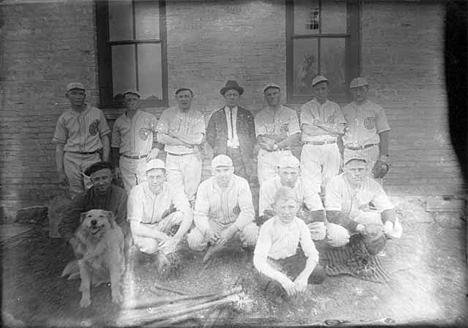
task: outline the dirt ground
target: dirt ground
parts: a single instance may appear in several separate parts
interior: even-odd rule
[[[242,253],[221,253],[206,270],[201,264],[202,255],[190,252],[184,254],[185,261],[179,276],[164,282],[158,281],[154,266],[150,262],[128,269],[126,274],[125,299],[135,299],[174,295],[154,288],[153,281],[193,294],[200,294],[225,290],[234,284],[239,277],[243,277],[247,304],[217,324],[275,326],[280,325],[364,325],[423,324],[427,323],[466,326],[468,322],[466,243],[466,220],[457,215],[442,213],[425,213],[423,198],[392,198],[397,207],[397,212],[404,228],[402,239],[389,241],[380,259],[392,278],[388,284],[373,283],[346,276],[330,277],[321,285],[308,286],[307,293],[302,297],[280,305],[273,304],[260,293],[256,284],[252,279],[253,267]],[[92,291],[93,305],[87,309],[80,309],[79,280],[66,280],[60,276],[62,270],[73,255],[61,240],[48,238],[47,227],[36,227],[27,233],[10,239],[2,245],[2,317],[5,326],[69,326],[96,327],[115,324],[126,313],[110,301],[110,289],[108,285],[99,286]],[[190,321],[185,325],[202,326],[206,322],[206,312],[200,312],[197,320]]]

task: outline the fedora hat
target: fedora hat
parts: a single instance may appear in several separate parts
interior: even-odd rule
[[[244,91],[244,90],[236,81],[232,80],[228,80],[223,88],[221,88],[220,93],[223,95],[229,90],[233,89],[238,91],[240,96],[241,95],[242,95]]]

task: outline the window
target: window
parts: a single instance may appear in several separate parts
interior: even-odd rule
[[[167,74],[165,8],[165,2],[156,0],[96,0],[96,13],[99,75],[100,108],[107,108],[111,107],[116,108],[123,107],[123,92],[128,89],[136,89],[140,92],[142,106],[146,107],[167,106],[168,101],[167,92]]]
[[[287,61],[287,88],[288,102],[304,102],[310,99],[312,95],[311,84],[312,79],[318,75],[325,75],[330,80],[330,98],[338,102],[346,102],[347,88],[349,81],[359,74],[359,6],[358,1],[308,0],[288,0],[286,13]]]

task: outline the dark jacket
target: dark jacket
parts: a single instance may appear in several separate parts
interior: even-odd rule
[[[238,106],[237,115],[237,120],[236,125],[238,138],[240,146],[240,150],[246,171],[249,176],[257,175],[253,160],[254,155],[253,152],[256,141],[254,118],[251,112]],[[214,112],[210,118],[206,131],[206,141],[209,143],[213,150],[214,156],[227,153],[228,129],[224,107]]]
[[[128,231],[127,216],[127,195],[124,189],[113,185],[111,186],[108,194],[101,196],[96,194],[93,187],[86,192],[76,195],[63,217],[59,225],[59,232],[63,239],[67,242],[73,237],[80,223],[80,217],[81,213],[86,212],[92,209],[100,209],[114,212],[115,220],[123,230],[126,235]]]

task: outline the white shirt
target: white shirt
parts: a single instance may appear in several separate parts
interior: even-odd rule
[[[275,216],[268,220],[261,226],[255,250],[255,256],[266,259],[268,257],[277,260],[293,256],[296,254],[297,249],[299,242],[304,253],[308,258],[313,257],[317,263],[318,261],[318,253],[311,238],[310,232],[304,221],[296,217],[288,224],[281,223],[279,217]]]
[[[228,138],[227,145],[228,147],[237,148],[239,147],[239,143],[236,126],[237,122],[237,112],[238,108],[236,105],[235,107],[231,109],[227,106],[225,106],[224,110],[226,115],[228,131]],[[232,116],[232,121],[231,119]]]
[[[233,174],[226,189],[220,188],[215,177],[211,177],[201,183],[198,189],[195,205],[194,218],[195,225],[204,233],[209,226],[209,220],[213,220],[223,225],[235,224],[240,231],[246,225],[253,222],[255,213],[252,200],[252,196],[248,182],[243,178]],[[233,209],[237,207],[241,213],[237,213]]]
[[[394,208],[394,206],[391,202],[380,184],[368,177],[364,178],[360,186],[356,189],[351,188],[351,187],[345,176],[346,172],[339,175],[331,179],[326,188],[325,205],[326,211],[339,211],[350,215],[350,219],[353,219],[363,212],[373,211],[378,212]],[[375,208],[370,208],[369,204],[371,201]]]

